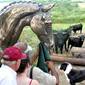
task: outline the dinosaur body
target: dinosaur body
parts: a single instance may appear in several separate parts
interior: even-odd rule
[[[0,13],[0,46],[3,48],[7,47],[14,44],[15,43],[16,43],[19,38],[20,35],[22,31],[25,26],[30,26],[33,32],[36,34],[40,41],[45,42],[48,47],[52,45],[53,44],[52,31],[51,26],[52,24],[50,16],[48,11],[54,6],[54,4],[44,5],[33,2],[28,1],[30,2],[23,1],[25,2],[19,1],[21,2],[14,2],[3,8]]]

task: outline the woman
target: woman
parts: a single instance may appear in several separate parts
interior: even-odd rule
[[[30,63],[32,65],[29,66],[28,67],[28,72],[26,71],[27,72],[27,76],[38,81],[40,84],[41,85],[59,85],[59,80],[58,73],[54,66],[54,65],[51,61],[47,62],[47,64],[49,68],[50,70],[51,68],[52,75],[43,71],[39,68],[35,66],[30,66],[33,65],[33,64],[37,58],[39,54],[39,48],[37,48],[36,52],[34,52],[32,57],[28,57],[30,58]],[[19,42],[17,43],[13,46],[20,48],[23,53],[27,48],[25,43],[23,42]],[[26,54],[28,54],[30,56],[27,52]],[[29,64],[28,63],[28,65],[29,65]],[[32,67],[33,67],[33,68],[32,69]],[[22,67],[22,69],[23,69],[23,68]],[[35,83],[35,85],[36,85],[36,84]]]
[[[28,70],[30,66],[29,63],[29,59],[26,55],[26,58],[21,60],[21,63],[19,68],[17,72],[18,73],[17,78],[17,85],[39,85],[39,83],[35,80],[31,79],[28,77],[27,76]]]

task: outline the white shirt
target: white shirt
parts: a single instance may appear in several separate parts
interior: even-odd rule
[[[32,47],[28,45],[26,50],[25,51],[26,54],[28,51],[32,51]]]
[[[16,77],[17,75],[15,71],[8,66],[6,65],[2,65],[0,69],[0,85],[17,85]]]
[[[40,84],[41,85],[56,85],[56,80],[55,76],[52,75],[44,72],[40,69],[38,67],[34,67],[33,70],[33,75],[32,73],[33,79],[37,80]],[[30,75],[30,69],[29,67],[28,76]]]

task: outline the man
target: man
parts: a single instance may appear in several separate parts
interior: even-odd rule
[[[3,51],[3,55],[1,61],[2,65],[0,69],[0,85],[17,85],[16,78],[16,74],[17,76],[16,72],[18,69],[20,65],[21,59],[26,57],[26,55],[21,52],[19,48],[15,47],[11,47],[13,46],[7,48]]]
[[[51,71],[53,75],[52,75],[48,73],[46,73],[39,68],[35,66],[33,67],[34,66],[30,66],[30,68],[28,70],[28,74],[29,78],[31,74],[32,75],[31,78],[37,80],[40,84],[41,85],[59,85],[59,80],[57,71],[55,69],[54,65],[52,61],[48,61],[46,62],[48,66],[48,67]],[[23,41],[22,43],[20,42],[16,43],[14,46],[19,48],[23,51],[22,52],[26,50],[22,50],[24,49],[28,49],[24,47],[26,47],[26,45]],[[33,52],[33,56],[30,58],[31,64],[32,65],[35,60],[38,56],[39,49],[38,48],[34,54]],[[22,47],[23,49],[21,49]]]
[[[29,57],[31,57],[33,52],[32,51],[32,47],[26,43],[24,42],[18,42],[14,44],[14,46],[20,48],[22,51],[23,52],[29,55]]]

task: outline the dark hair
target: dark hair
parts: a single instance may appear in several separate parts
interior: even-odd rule
[[[29,62],[29,57],[26,58],[21,60],[21,61],[18,71],[17,69],[17,73],[21,73],[24,72],[24,71],[27,66]]]

